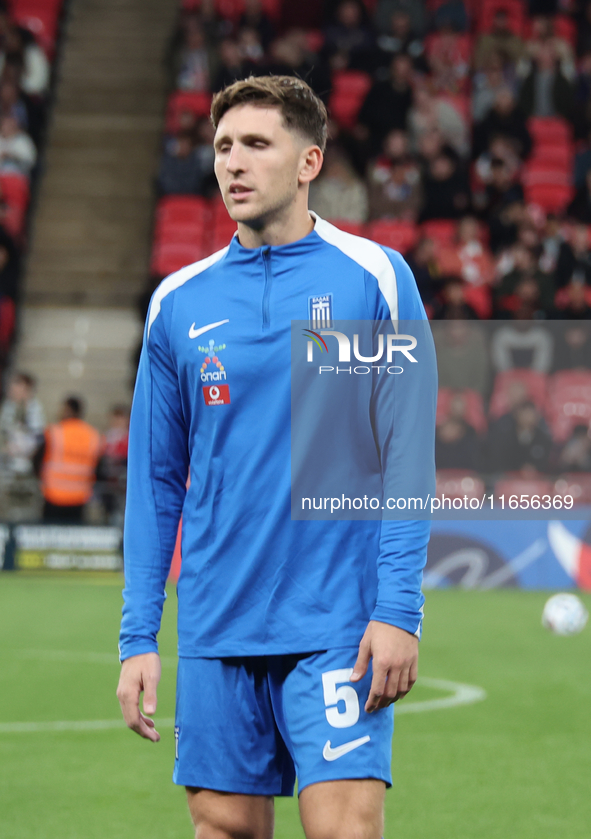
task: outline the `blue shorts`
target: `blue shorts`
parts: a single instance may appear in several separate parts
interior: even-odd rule
[[[391,785],[391,746],[393,731],[393,706],[368,714],[364,710],[371,683],[371,668],[359,683],[348,682],[359,650],[356,646],[307,654],[215,659],[179,658],[175,735],[176,750],[173,780],[180,785],[253,795],[292,796],[297,775],[299,792],[309,784],[330,780],[374,778]]]

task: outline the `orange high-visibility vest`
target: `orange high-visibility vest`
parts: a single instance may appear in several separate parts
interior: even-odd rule
[[[85,504],[91,498],[95,477],[96,466],[101,452],[101,435],[88,423],[76,418],[69,418],[48,427],[45,432],[46,446],[42,474],[42,491],[45,498],[50,503],[61,506],[73,506]]]

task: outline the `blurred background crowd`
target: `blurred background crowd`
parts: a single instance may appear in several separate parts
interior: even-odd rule
[[[184,0],[165,60],[169,89],[160,159],[154,185],[155,206],[149,280],[138,306],[143,318],[152,292],[164,276],[225,246],[236,229],[220,199],[213,172],[212,129],[208,116],[212,94],[238,78],[267,73],[294,74],[306,80],[327,105],[331,123],[323,172],[311,186],[310,208],[346,231],[362,235],[402,252],[411,266],[435,333],[440,377],[437,438],[438,490],[462,495],[510,485],[529,491],[572,493],[578,502],[591,503],[591,2],[584,0],[389,0]],[[7,197],[0,206],[0,358],[11,343],[30,178],[35,177],[51,83],[52,43],[48,24],[32,26],[18,6],[42,0],[12,0],[10,13],[0,11],[0,187]],[[17,491],[43,472],[56,433],[47,430],[30,375],[18,374],[10,383],[0,419],[0,463]],[[99,478],[107,490],[94,491],[96,520],[112,520],[122,513],[108,483],[124,486],[121,434],[127,433],[127,409],[118,405],[107,423],[118,446],[118,467],[109,466],[109,437],[100,440],[87,481]],[[79,399],[65,401],[59,421],[83,418]],[[37,497],[49,517],[54,514],[43,481]]]

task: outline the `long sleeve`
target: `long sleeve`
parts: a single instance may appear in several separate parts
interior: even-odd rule
[[[406,512],[398,507],[395,518],[387,518],[389,514],[385,509],[381,528],[378,564],[378,595],[372,619],[392,624],[420,637],[424,597],[421,590],[422,574],[426,561],[431,524],[425,512],[421,518],[412,519],[413,510],[408,499],[432,497],[435,490],[435,469],[434,452],[437,391],[437,370],[433,339],[412,273],[400,255],[386,250],[396,271],[399,319],[396,330],[398,334],[409,334],[417,339],[417,346],[411,353],[417,362],[406,359],[394,362],[404,366],[404,374],[380,379],[376,393],[378,404],[374,406],[375,432],[380,451],[384,500],[395,498],[406,504]],[[383,308],[378,316],[384,317]]]
[[[128,462],[128,481],[124,544],[125,580],[123,616],[120,639],[120,660],[142,653],[158,651],[156,637],[159,630],[167,580],[185,495],[189,464],[187,427],[183,413],[179,384],[165,329],[166,313],[163,309],[145,333],[131,415]]]

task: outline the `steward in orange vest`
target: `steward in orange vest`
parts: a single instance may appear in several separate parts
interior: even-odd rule
[[[91,498],[96,477],[96,468],[102,452],[102,438],[98,431],[82,419],[82,401],[72,396],[63,403],[61,418],[58,423],[48,426],[45,432],[45,441],[42,452],[41,475],[41,488],[45,501],[43,517],[45,521],[81,522],[84,506]]]

